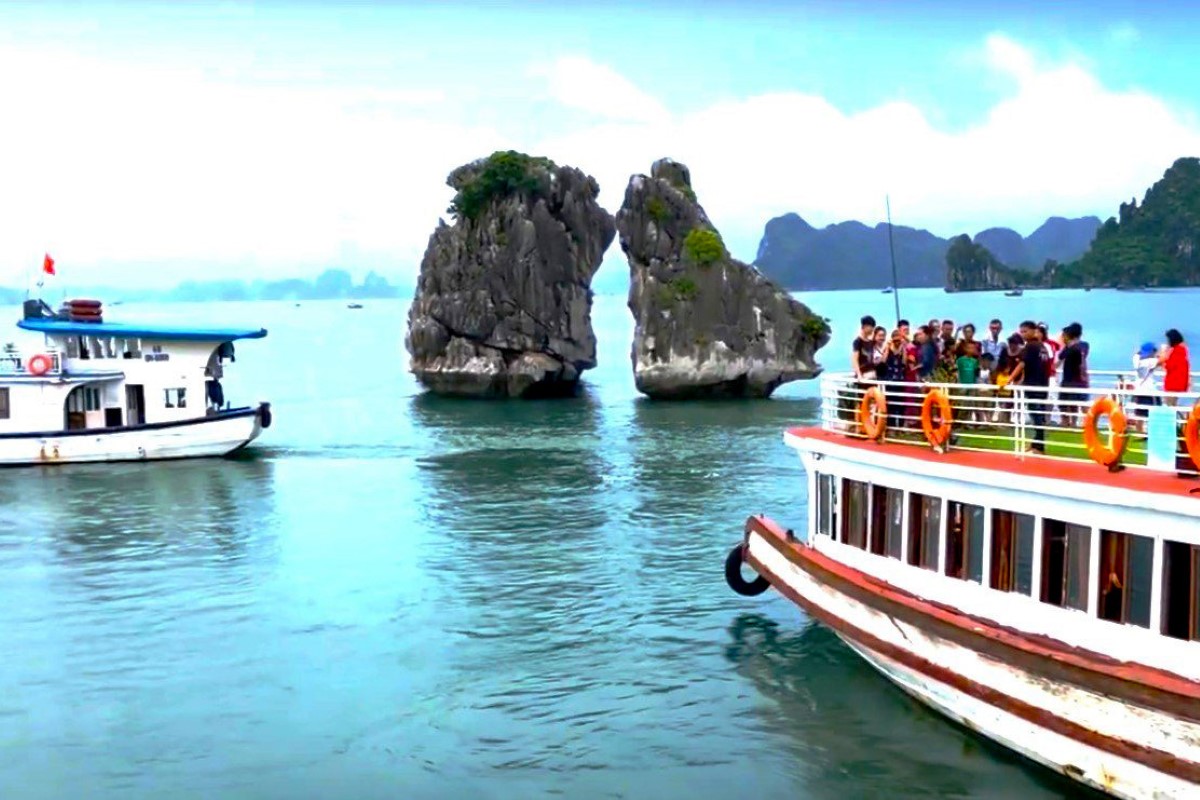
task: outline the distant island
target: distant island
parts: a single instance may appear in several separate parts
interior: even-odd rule
[[[1071,259],[1048,258],[1040,270],[1025,269],[1006,260],[1002,250],[989,248],[977,238],[973,241],[964,234],[953,239],[946,253],[946,289],[953,291],[991,290],[1024,287],[1065,288],[1132,288],[1200,286],[1200,185],[1200,158],[1179,158],[1147,192],[1140,207],[1135,199],[1120,205],[1118,216],[1109,218],[1099,228],[1088,250]]]
[[[335,299],[373,299],[394,298],[410,293],[411,289],[396,286],[373,271],[368,273],[360,284],[355,284],[349,272],[343,269],[328,269],[312,280],[297,278],[266,281],[217,280],[213,281],[187,280],[171,289],[160,290],[135,287],[83,286],[71,285],[68,289],[73,296],[90,296],[110,302],[170,302],[314,300]],[[27,297],[24,290],[0,287],[0,303],[19,304]],[[62,290],[49,285],[48,294],[55,296]]]
[[[816,290],[882,288],[894,284],[886,223],[870,227],[854,220],[817,229],[793,212],[768,221],[754,265],[767,276],[791,290]],[[1026,238],[1009,228],[989,228],[966,240],[969,244],[981,246],[1002,268],[1032,271],[1050,262],[1059,263],[1078,259],[1086,250],[1102,224],[1097,216],[1074,219],[1053,216]],[[897,225],[892,228],[899,287],[941,287],[949,285],[947,257],[952,243],[963,237],[944,239],[926,230]]]

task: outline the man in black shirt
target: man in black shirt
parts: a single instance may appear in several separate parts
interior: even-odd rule
[[[1011,383],[1018,383],[1028,388],[1024,393],[1028,408],[1029,424],[1032,429],[1033,444],[1028,448],[1032,451],[1044,453],[1046,416],[1045,400],[1049,383],[1049,372],[1046,362],[1044,346],[1036,326],[1032,321],[1022,322],[1020,327],[1025,343],[1018,363],[1011,376]]]

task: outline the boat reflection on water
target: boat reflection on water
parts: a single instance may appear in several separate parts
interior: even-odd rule
[[[770,704],[756,709],[762,733],[781,743],[800,770],[805,799],[832,800],[855,797],[924,798],[932,796],[1032,800],[1065,797],[1099,797],[1050,772],[1036,767],[999,746],[944,720],[889,684],[823,626],[808,622],[798,630],[758,614],[739,614],[730,625],[726,656]]]
[[[247,549],[271,549],[270,537],[263,537],[275,510],[272,461],[252,454],[237,458],[188,460],[146,464],[74,465],[34,470],[8,470],[0,488],[0,540],[34,548],[48,544],[60,559],[80,564],[127,560],[160,562],[181,558],[208,561],[237,561],[247,556]]]

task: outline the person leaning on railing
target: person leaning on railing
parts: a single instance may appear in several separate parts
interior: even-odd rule
[[[851,346],[851,368],[855,380],[842,394],[838,399],[839,419],[852,423],[856,418],[857,410],[867,386],[867,381],[873,381],[877,378],[874,354],[876,321],[871,315],[865,315],[860,320],[860,329]]]
[[[1163,386],[1165,392],[1187,393],[1190,388],[1190,369],[1188,349],[1180,332],[1173,328],[1166,331],[1165,336],[1167,343],[1159,357],[1159,361],[1165,369],[1165,374]],[[1169,395],[1163,399],[1165,404],[1171,406],[1177,405],[1178,396]]]

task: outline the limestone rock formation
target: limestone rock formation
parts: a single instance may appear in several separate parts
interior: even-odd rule
[[[814,354],[830,337],[827,323],[754,268],[730,257],[719,235],[696,200],[687,166],[665,158],[653,164],[650,176],[632,175],[617,220],[620,242],[630,264],[631,280],[628,303],[636,323],[632,357],[637,390],[654,398],[741,397],[766,397],[785,382],[814,377],[821,371]]]
[[[488,397],[533,397],[574,393],[582,371],[596,366],[596,342],[591,326],[591,280],[615,234],[613,217],[597,204],[598,183],[580,170],[508,151],[460,167],[451,173],[447,183],[458,192],[449,211],[457,218],[452,226],[440,220],[428,243],[409,316],[406,346],[411,356],[411,369],[422,384],[436,393]]]

